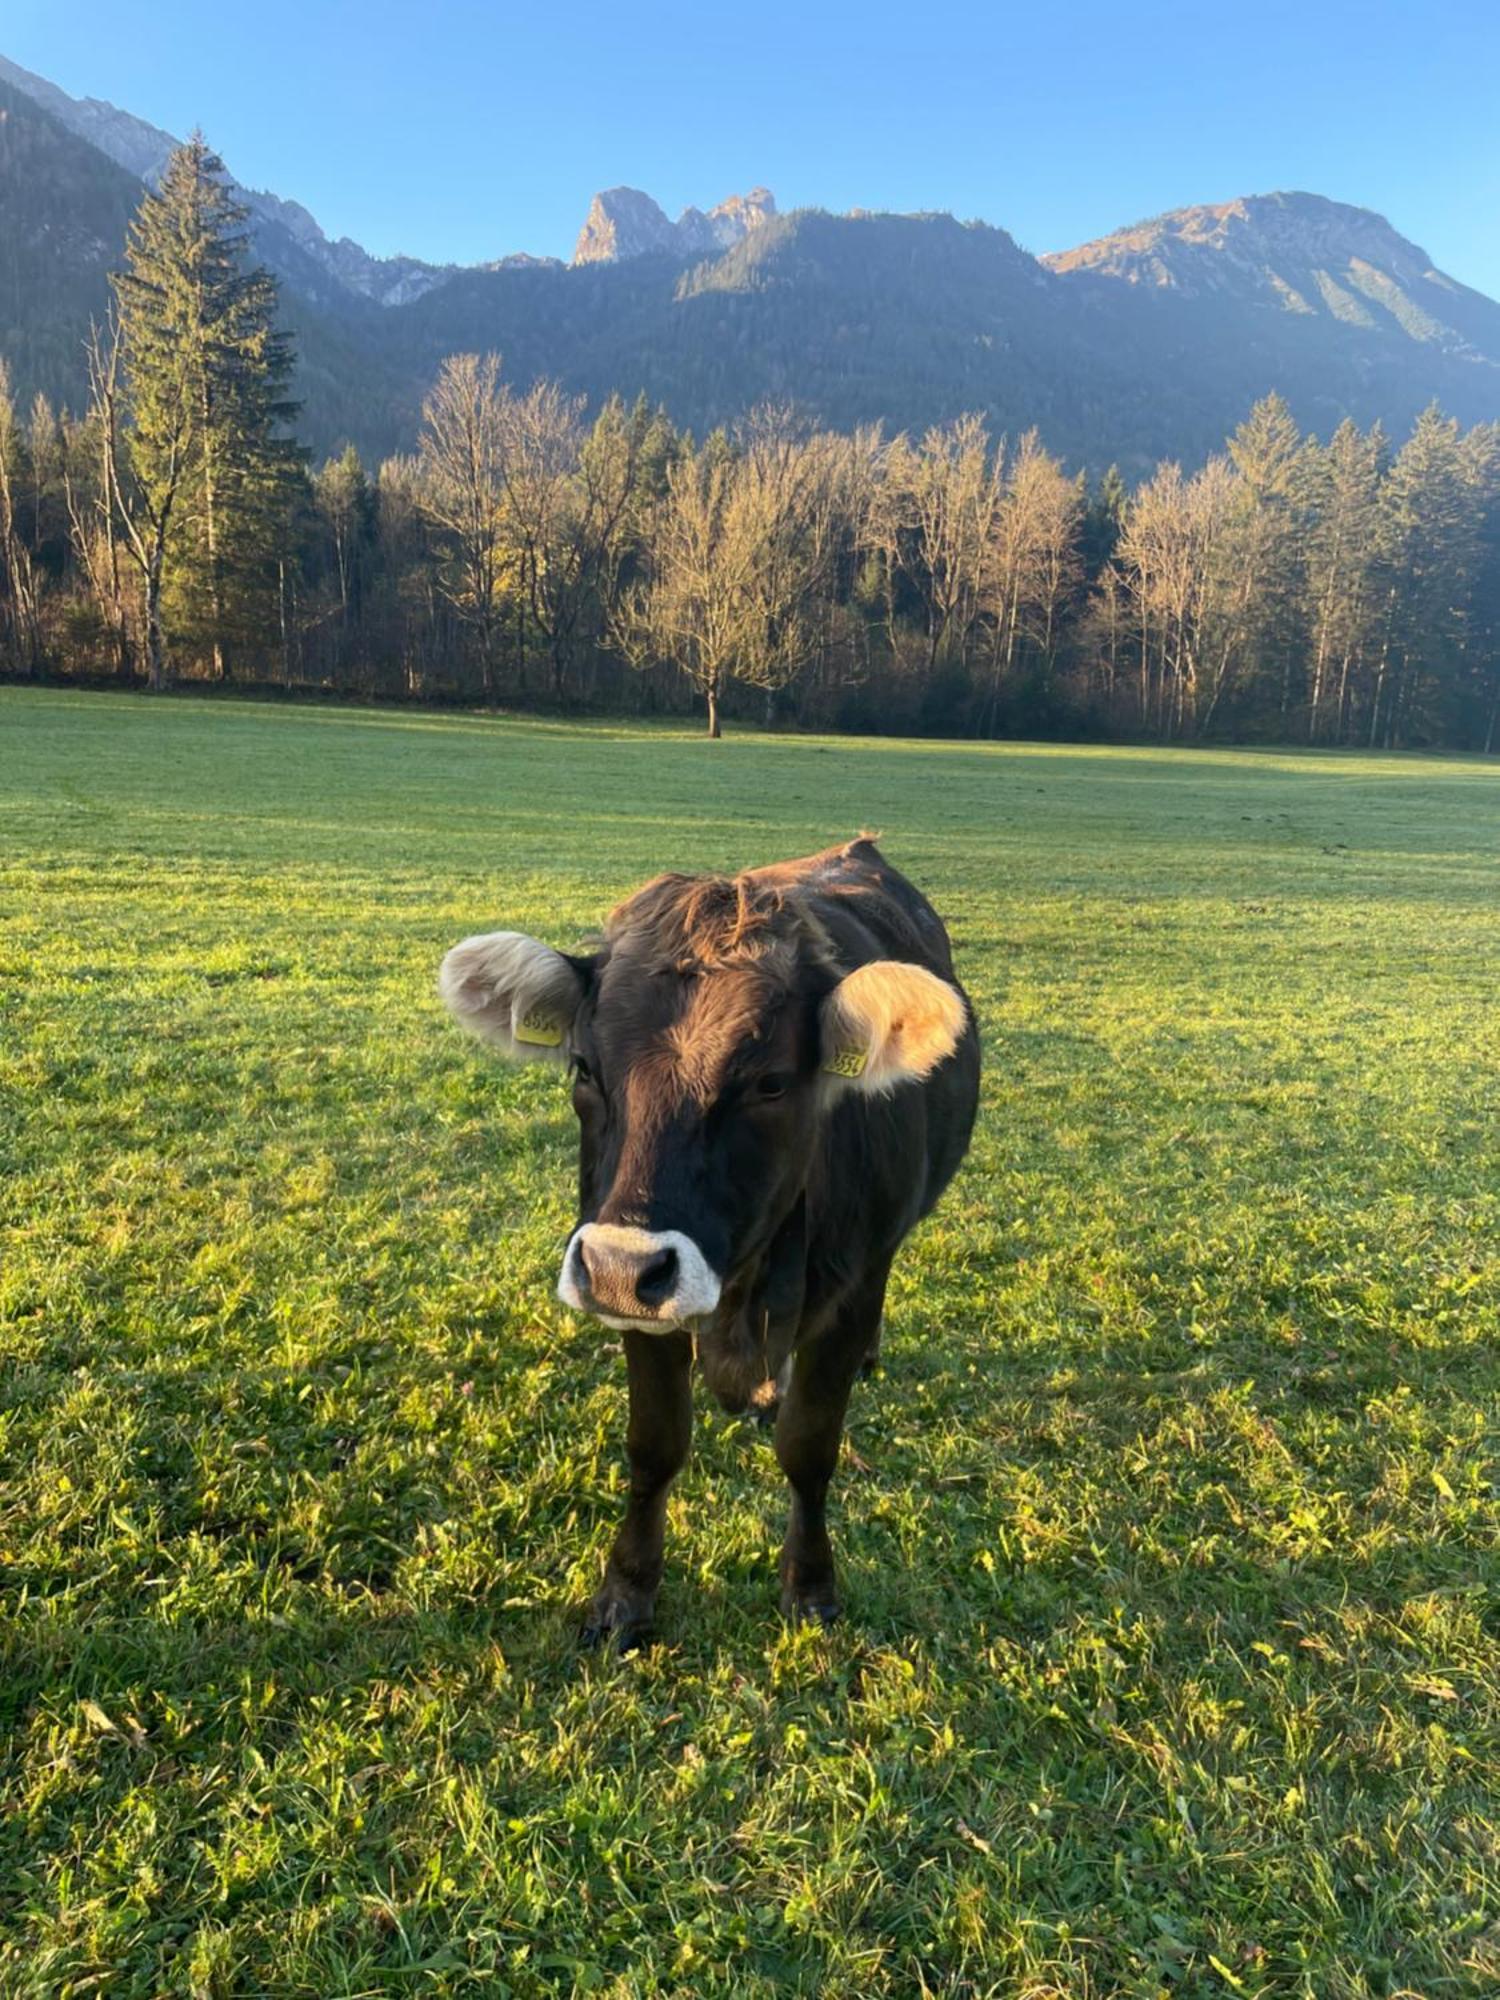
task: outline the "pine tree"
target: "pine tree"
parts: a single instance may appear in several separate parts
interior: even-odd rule
[[[129,485],[116,477],[117,498],[134,525],[128,538],[146,584],[148,643],[154,685],[160,683],[166,620],[186,643],[207,651],[222,674],[230,641],[252,637],[275,620],[276,594],[302,459],[280,430],[296,411],[285,395],[293,364],[290,339],[274,327],[277,287],[267,270],[246,265],[245,211],[226,186],[222,164],[199,134],[172,154],[158,190],[147,192],[127,240],[126,269],[115,276]]]
[[[1474,560],[1464,644],[1464,658],[1455,728],[1447,740],[1466,740],[1490,754],[1500,742],[1500,425],[1486,424],[1471,430],[1463,440],[1462,462],[1475,522]]]
[[[1305,619],[1311,639],[1310,683],[1308,693],[1308,738],[1343,740],[1352,688],[1360,672],[1373,627],[1376,604],[1377,523],[1386,444],[1378,424],[1367,435],[1346,417],[1326,447],[1312,441],[1305,447],[1298,478],[1306,527],[1303,544],[1306,591]]]
[[[1218,693],[1227,694],[1237,679],[1277,691],[1279,715],[1283,726],[1293,703],[1293,670],[1302,650],[1297,623],[1299,605],[1300,531],[1297,472],[1302,440],[1284,399],[1273,393],[1260,400],[1228,442],[1228,455],[1239,480],[1224,553],[1231,577],[1231,602],[1237,630],[1236,665],[1227,669]]]
[[[1390,747],[1428,738],[1439,715],[1448,705],[1461,666],[1467,597],[1479,559],[1479,521],[1466,475],[1459,426],[1434,404],[1420,415],[1411,437],[1396,456],[1381,493],[1381,551],[1387,582],[1383,627],[1371,708],[1369,742]]]
[[[1111,463],[1091,496],[1086,494],[1080,533],[1080,552],[1086,575],[1090,580],[1100,575],[1112,560],[1120,538],[1129,503],[1129,493],[1119,467]]]

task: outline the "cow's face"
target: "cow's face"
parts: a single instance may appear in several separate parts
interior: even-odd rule
[[[580,1129],[580,1219],[564,1255],[558,1291],[565,1302],[612,1325],[668,1328],[712,1315],[725,1288],[755,1264],[793,1208],[815,1157],[818,1125],[841,1090],[887,1090],[925,1075],[954,1048],[964,1026],[963,1004],[953,988],[920,968],[887,960],[864,966],[842,978],[783,939],[757,955],[687,966],[664,959],[652,935],[628,933],[591,959],[572,958],[512,932],[461,943],[443,962],[440,990],[458,1020],[514,1057],[566,1060]]]

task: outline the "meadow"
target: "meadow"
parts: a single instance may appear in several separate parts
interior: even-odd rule
[[[1493,1458],[1500,1346],[1500,766],[1453,759],[734,737],[600,724],[2,689],[0,707],[0,1991],[7,1996],[505,1995],[888,1996],[1472,1996],[1500,1989],[1500,1554]],[[432,988],[442,950],[471,930],[508,926],[575,943],[627,889],[663,867],[728,868],[814,850],[869,825],[948,918],[986,1041],[981,1126],[967,1168],[896,1266],[881,1375],[857,1389],[833,1513],[848,1615],[831,1633],[785,1628],[774,1608],[784,1486],[760,1434],[700,1402],[694,1457],[674,1496],[658,1644],[634,1657],[578,1655],[573,1636],[621,1504],[624,1388],[618,1348],[554,1301],[555,1261],[572,1219],[572,1113],[555,1072],[504,1069],[449,1026]]]

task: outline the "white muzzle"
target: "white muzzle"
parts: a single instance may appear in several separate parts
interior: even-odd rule
[[[717,1309],[722,1283],[691,1238],[679,1230],[651,1231],[634,1226],[592,1223],[580,1227],[568,1242],[557,1292],[564,1304],[594,1316],[610,1327],[668,1331],[686,1321],[705,1317]]]

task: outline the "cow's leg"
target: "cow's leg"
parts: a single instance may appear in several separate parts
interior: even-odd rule
[[[613,1634],[624,1649],[640,1642],[650,1631],[663,1564],[664,1523],[669,1485],[688,1457],[692,1415],[691,1388],[692,1340],[687,1332],[656,1334],[627,1330],[624,1335],[629,1389],[627,1448],[631,1479],[626,1514],[611,1551],[602,1585],[588,1607],[580,1637],[584,1646],[595,1646]]]
[[[883,1310],[876,1320],[867,1349],[861,1362],[859,1371],[862,1378],[868,1379],[878,1372],[881,1362],[881,1349],[884,1327]]]
[[[790,1517],[781,1557],[781,1606],[787,1618],[832,1623],[839,1615],[834,1563],[826,1525],[826,1496],[839,1454],[845,1412],[852,1384],[878,1332],[887,1272],[883,1268],[845,1304],[831,1325],[792,1355],[791,1379],[778,1416],[775,1438],[776,1454],[792,1488]]]

